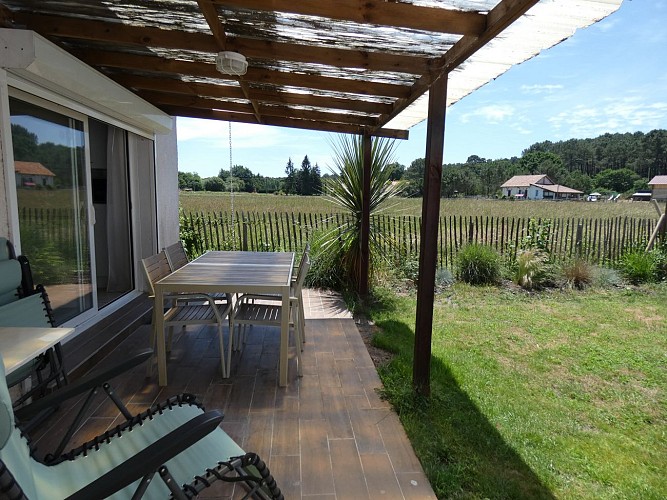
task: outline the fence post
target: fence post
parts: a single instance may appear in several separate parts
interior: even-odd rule
[[[580,258],[582,254],[582,242],[583,226],[581,220],[578,223],[576,232],[575,247],[576,251],[575,253],[578,258]]]
[[[247,238],[248,240],[248,226],[247,221],[245,217],[243,217],[242,222],[242,249],[243,251],[247,251],[248,247]]]
[[[474,223],[473,225],[472,217],[469,221],[468,234],[468,243],[473,243]]]

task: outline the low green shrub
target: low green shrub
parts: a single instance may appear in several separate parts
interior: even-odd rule
[[[620,262],[619,267],[622,274],[625,279],[632,284],[636,285],[644,283],[653,283],[660,280],[659,271],[662,257],[661,252],[655,251],[648,252],[638,249],[627,253],[623,256]]]
[[[500,255],[491,247],[484,245],[473,243],[464,246],[460,249],[456,263],[456,277],[462,281],[474,285],[480,285],[495,284],[499,282],[501,275]]]
[[[595,266],[593,269],[591,285],[597,288],[609,288],[618,287],[623,285],[623,278],[618,270],[611,268]]]

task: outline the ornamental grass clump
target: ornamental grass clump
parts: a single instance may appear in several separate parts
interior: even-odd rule
[[[542,284],[544,275],[546,270],[547,258],[542,252],[533,248],[522,250],[517,254],[516,265],[515,282],[523,288],[530,290]]]
[[[581,290],[592,283],[594,278],[594,268],[587,262],[580,258],[576,258],[564,263],[561,267],[561,272],[567,283],[570,287]]]
[[[458,279],[467,283],[474,285],[489,285],[499,283],[501,275],[501,268],[500,257],[494,249],[488,246],[474,243],[465,246],[460,249],[456,264],[456,274]]]

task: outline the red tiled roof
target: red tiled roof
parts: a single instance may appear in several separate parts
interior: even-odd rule
[[[533,184],[538,184],[547,176],[543,174],[537,175],[518,175],[513,177],[500,186],[502,188],[521,187],[525,187],[529,186]]]
[[[667,184],[667,175],[658,175],[653,178],[648,184],[651,185],[663,184]]]
[[[56,177],[54,176],[56,175],[47,168],[38,162],[33,162],[15,161],[15,172],[24,175],[36,175]]]

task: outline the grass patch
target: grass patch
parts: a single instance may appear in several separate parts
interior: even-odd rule
[[[571,292],[565,291],[534,295],[456,284],[445,297],[439,296],[435,303],[432,351],[432,398],[427,401],[415,396],[411,389],[415,304],[415,296],[398,297],[382,291],[368,313],[381,330],[373,342],[398,354],[381,372],[386,395],[397,410],[416,451],[439,498],[664,498],[667,494],[667,372],[664,354],[667,350],[667,286],[627,290]]]

